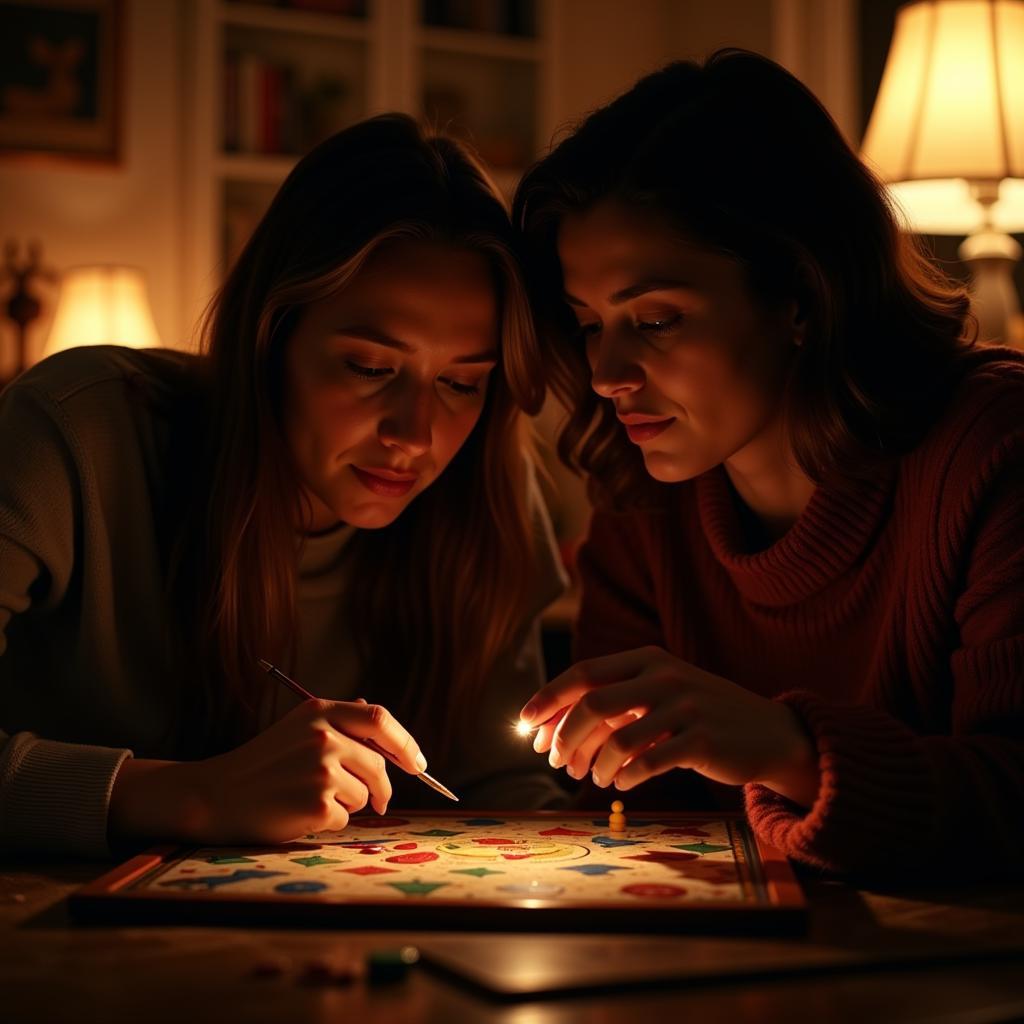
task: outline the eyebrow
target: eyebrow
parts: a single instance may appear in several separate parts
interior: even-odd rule
[[[415,347],[403,341],[366,326],[346,326],[334,329],[333,334],[356,338],[387,347],[408,354],[416,351]],[[452,363],[461,364],[470,364],[498,362],[498,352],[492,348],[485,351],[468,355],[458,356],[452,359]]]
[[[654,278],[656,279],[646,279],[614,293],[609,300],[611,305],[619,305],[652,291],[675,289],[693,289],[694,287],[691,283],[683,280],[675,279]],[[564,298],[569,304],[582,307],[588,304],[568,293],[564,293]]]

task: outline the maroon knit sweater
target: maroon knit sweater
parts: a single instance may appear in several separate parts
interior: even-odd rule
[[[766,697],[782,700],[799,715],[816,744],[822,783],[818,799],[809,812],[759,784],[746,786],[746,809],[753,827],[763,838],[796,859],[833,871],[888,873],[952,866],[976,876],[1024,872],[1024,360],[1005,350],[979,351],[941,420],[915,449],[866,485],[818,488],[789,533],[764,551],[746,554],[737,500],[722,467],[670,488],[667,511],[595,514],[580,560],[583,593],[576,652],[580,659],[651,644]],[[666,778],[680,806],[693,803],[694,773],[675,771]]]

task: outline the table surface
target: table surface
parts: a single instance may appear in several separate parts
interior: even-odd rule
[[[803,879],[812,913],[807,938],[607,937],[617,960],[648,956],[656,943],[715,974],[718,966],[821,954],[893,954],[893,962],[756,976],[744,980],[692,978],[684,984],[501,1001],[448,976],[420,967],[402,981],[388,986],[310,984],[301,974],[313,958],[360,958],[368,950],[411,943],[424,950],[471,947],[483,961],[510,963],[525,943],[552,960],[581,945],[580,937],[194,927],[82,926],[70,921],[65,897],[77,887],[109,869],[110,865],[0,861],[0,1018],[5,1022],[167,1022],[237,1021],[417,1024],[421,1022],[523,1024],[714,1021],[925,1021],[958,1024],[1024,1019],[1024,885],[995,884],[956,888],[920,887],[881,892],[812,879]],[[256,966],[274,956],[286,969],[272,977],[256,977]],[[600,949],[600,936],[581,940]]]

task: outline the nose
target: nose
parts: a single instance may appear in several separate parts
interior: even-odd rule
[[[631,356],[631,347],[627,341],[610,331],[606,331],[590,340],[587,352],[592,371],[592,388],[600,396],[609,399],[636,392],[645,385],[645,375],[643,369]]]
[[[434,390],[428,387],[412,386],[395,396],[394,402],[381,418],[378,428],[379,441],[387,448],[396,448],[408,456],[416,457],[430,450],[432,443],[432,427],[434,407]]]

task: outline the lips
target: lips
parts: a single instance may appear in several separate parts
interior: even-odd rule
[[[675,420],[675,416],[663,420],[640,422],[626,423],[625,427],[630,440],[637,444],[641,444],[658,436],[670,426]]]
[[[406,495],[413,487],[418,479],[418,475],[403,474],[383,469],[363,469],[354,465],[350,467],[357,480],[368,490],[378,496],[396,498]]]

